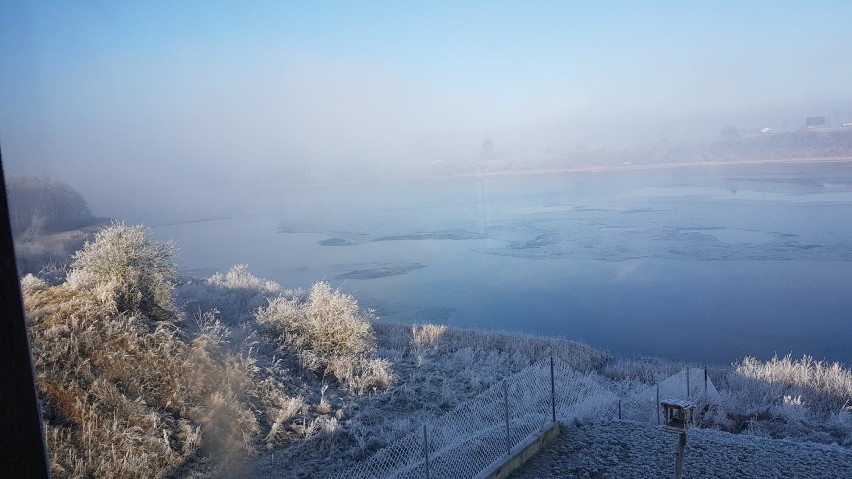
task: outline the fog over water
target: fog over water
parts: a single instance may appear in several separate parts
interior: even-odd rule
[[[9,0],[0,16],[0,139],[7,176],[32,175],[60,179],[80,191],[95,214],[150,226],[159,238],[179,241],[181,268],[199,276],[246,262],[253,273],[296,288],[324,279],[352,293],[387,321],[423,321],[566,336],[621,354],[647,354],[723,364],[743,355],[808,354],[852,364],[852,327],[842,317],[850,311],[852,174],[848,163],[707,166],[714,163],[852,157],[852,123],[851,1],[791,2],[431,2],[420,5],[367,1],[295,5],[290,2],[65,2]],[[823,119],[819,131],[805,131],[806,118]],[[643,168],[689,162],[689,168]]]
[[[717,137],[721,128],[795,130],[803,128],[806,117],[824,116],[832,126],[852,119],[849,54],[851,3],[823,1],[817,6],[767,2],[644,2],[586,3],[564,2],[457,2],[408,5],[373,1],[303,6],[274,2],[64,2],[10,0],[0,21],[0,130],[7,167],[12,173],[58,177],[81,189],[96,211],[119,216],[130,192],[144,201],[178,202],[180,192],[324,182],[342,182],[453,173],[481,161],[502,161],[521,168],[556,161],[571,164],[573,152]]]
[[[384,321],[433,322],[456,326],[521,331],[578,339],[611,352],[626,355],[652,355],[723,364],[748,354],[765,358],[790,352],[852,363],[852,328],[847,317],[852,305],[852,224],[836,219],[852,215],[852,164],[681,168],[668,170],[489,177],[311,188],[262,193],[272,206],[266,214],[234,210],[225,218],[154,226],[155,235],[181,243],[181,267],[201,277],[246,262],[254,273],[280,282],[284,287],[306,287],[321,278],[352,293]]]

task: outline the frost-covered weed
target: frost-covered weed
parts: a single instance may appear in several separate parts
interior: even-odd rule
[[[427,324],[417,325],[416,324],[411,326],[411,338],[410,342],[412,347],[416,349],[430,347],[436,347],[448,328],[444,325]]]
[[[326,438],[332,438],[340,429],[338,421],[336,418],[327,416],[318,416],[312,420],[305,430],[305,437],[310,438],[316,435],[320,435]]]
[[[270,423],[269,431],[263,440],[270,446],[281,441],[285,436],[285,428],[288,423],[301,412],[304,412],[305,404],[301,398],[297,397],[287,397],[274,389],[276,385],[272,382],[267,380],[267,385],[268,395],[274,398],[269,402],[276,406],[267,412],[267,418]]]
[[[342,384],[349,390],[358,396],[386,388],[392,384],[396,379],[392,372],[391,362],[383,358],[360,356],[348,357],[344,356],[332,358],[328,363],[328,371]]]

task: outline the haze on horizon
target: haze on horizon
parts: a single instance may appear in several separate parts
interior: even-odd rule
[[[477,161],[486,149],[504,157],[525,159],[571,148],[626,145],[717,136],[721,127],[800,129],[806,116],[824,116],[835,122],[852,120],[850,49],[852,6],[849,2],[663,2],[636,4],[632,2],[431,2],[419,5],[395,2],[322,2],[300,5],[284,2],[67,2],[11,0],[0,17],[0,137],[7,174],[48,176],[67,180],[91,200],[94,211],[109,215],[109,198],[135,190],[168,196],[175,189],[247,188],[371,175],[403,176],[432,162]]]

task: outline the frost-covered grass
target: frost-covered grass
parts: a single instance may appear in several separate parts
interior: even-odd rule
[[[852,402],[852,371],[845,368],[839,363],[829,363],[815,360],[807,355],[797,361],[787,354],[784,358],[774,357],[768,361],[762,362],[752,357],[747,357],[735,365],[734,373],[743,377],[758,381],[763,387],[768,384],[782,396],[789,398],[798,398],[793,403],[800,404],[807,404],[813,413],[829,414],[849,407]]]
[[[852,371],[837,363],[830,364],[814,360],[806,355],[798,361],[789,356],[782,358],[775,357],[764,362],[748,356],[718,377],[722,399],[714,412],[713,423],[721,429],[736,432],[743,432],[775,438],[795,438],[824,443],[836,443],[846,447],[852,447]]]
[[[207,454],[216,458],[211,467],[224,467],[232,458],[252,453],[264,437],[273,444],[278,438],[271,433],[278,423],[289,421],[301,406],[299,400],[287,396],[283,387],[275,378],[263,373],[249,354],[234,354],[221,346],[228,340],[219,322],[206,323],[195,337],[183,338],[171,325],[152,325],[150,319],[138,313],[119,310],[97,297],[92,290],[81,290],[67,284],[52,287],[31,277],[24,280],[24,295],[39,393],[44,402],[44,418],[54,477],[159,477]]]

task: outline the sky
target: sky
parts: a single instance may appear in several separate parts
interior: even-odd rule
[[[627,145],[673,138],[713,137],[722,126],[800,128],[806,116],[825,116],[836,122],[852,120],[852,28],[852,1],[753,1],[671,2],[565,1],[296,2],[276,1],[5,1],[0,12],[0,142],[7,173],[57,177],[101,198],[132,188],[249,187],[253,185],[308,181],[349,174],[418,171],[427,163],[480,160],[486,147],[507,158],[533,158],[578,146]]]

